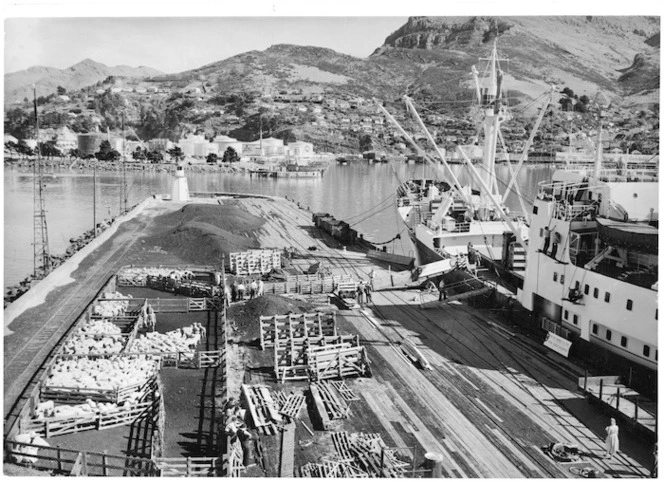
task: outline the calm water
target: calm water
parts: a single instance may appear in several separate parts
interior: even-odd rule
[[[314,211],[327,212],[350,223],[369,240],[377,242],[387,241],[403,230],[403,224],[397,218],[394,191],[401,178],[433,176],[433,168],[425,165],[399,163],[394,165],[359,162],[343,166],[333,164],[322,178],[300,179],[285,179],[258,178],[243,174],[200,173],[187,175],[190,191],[241,192],[285,196],[293,198]],[[46,181],[47,222],[51,254],[62,254],[68,246],[70,238],[77,237],[93,227],[93,174],[56,170]],[[16,284],[33,270],[33,180],[31,172],[5,167],[4,176],[5,225],[4,238],[4,286]],[[157,193],[170,193],[171,175],[163,172],[127,172],[129,206]],[[122,173],[97,173],[97,222],[119,213]],[[523,169],[519,176],[518,183],[525,198],[532,199],[538,182],[550,178],[551,168],[546,166],[531,166]],[[403,239],[388,245],[388,251],[412,255],[413,249],[404,231]],[[499,166],[499,186],[502,190],[509,173],[507,166]],[[453,166],[462,183],[470,177],[463,166]],[[507,203],[513,210],[521,211],[517,198],[511,195]]]

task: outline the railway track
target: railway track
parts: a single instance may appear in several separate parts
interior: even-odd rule
[[[485,416],[478,420],[478,426],[485,427],[484,435],[495,439],[494,430],[500,431],[502,437],[519,450],[547,476],[568,476],[541,454],[538,447],[555,440],[564,440],[577,442],[589,451],[602,452],[602,446],[598,438],[586,428],[571,422],[573,418],[562,406],[564,399],[558,392],[569,398],[570,391],[578,400],[583,400],[582,396],[574,394],[576,380],[552,370],[547,363],[522,344],[515,344],[508,338],[463,307],[456,308],[467,313],[474,323],[466,324],[455,321],[450,329],[445,329],[437,324],[432,313],[419,310],[404,310],[404,301],[394,292],[381,293],[389,302],[389,306],[412,321],[411,330],[426,337],[428,342],[436,341],[452,360],[437,366],[441,371],[427,372],[427,377],[449,397],[456,399],[456,403],[472,417],[475,410]],[[621,466],[643,477],[646,473],[628,457],[621,455]],[[493,410],[477,395],[486,384],[492,394]],[[385,327],[377,329],[392,332],[394,340],[405,339],[404,334],[392,323],[387,323]],[[526,424],[510,415],[515,406],[533,422]],[[385,307],[375,305],[374,310],[385,320]],[[515,435],[512,428],[522,425],[519,436]],[[531,436],[538,433],[547,434],[550,438],[539,438]],[[468,367],[494,367],[490,370],[475,370]],[[553,423],[542,420],[546,415]],[[461,367],[451,361],[460,360]],[[512,419],[510,428],[505,422]],[[543,476],[529,473],[528,476]]]

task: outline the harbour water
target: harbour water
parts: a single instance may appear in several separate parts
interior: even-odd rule
[[[247,174],[187,173],[190,192],[234,192],[286,196],[314,212],[323,211],[348,222],[369,240],[375,242],[386,242],[401,232],[403,238],[387,245],[388,252],[413,256],[413,248],[395,209],[395,189],[401,180],[416,177],[434,177],[433,167],[422,164],[369,164],[365,161],[342,165],[332,164],[322,178],[257,178]],[[93,227],[93,173],[61,169],[48,174],[45,184],[46,214],[51,254],[63,254],[69,245],[70,238],[75,238]],[[4,282],[6,287],[16,284],[33,271],[33,179],[31,170],[5,167],[4,176]],[[126,175],[128,206],[134,205],[152,194],[170,193],[171,175],[165,172],[128,171]],[[97,222],[117,215],[121,209],[122,173],[103,171],[96,175]],[[539,182],[550,179],[552,167],[548,165],[531,165],[523,168],[517,181],[526,204],[530,206]],[[463,185],[471,179],[465,166],[454,165],[453,169]],[[499,187],[503,190],[509,177],[508,166],[498,166]],[[512,193],[506,202],[513,211],[522,211],[518,199]]]

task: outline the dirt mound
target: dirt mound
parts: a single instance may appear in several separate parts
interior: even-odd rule
[[[259,316],[285,315],[290,312],[295,313],[306,313],[315,311],[315,305],[310,303],[291,299],[277,295],[266,294],[266,295],[239,304],[235,304],[228,309],[228,318],[238,329],[241,334],[242,339],[249,341],[256,339],[260,336],[259,327]]]
[[[234,202],[230,201],[221,205],[199,204],[193,204],[185,206],[178,211],[160,216],[156,219],[156,223],[161,226],[168,226],[166,230],[150,238],[149,242],[154,244],[188,262],[195,264],[219,264],[223,256],[228,262],[228,253],[242,251],[253,248],[259,248],[258,233],[266,221],[245,211]]]

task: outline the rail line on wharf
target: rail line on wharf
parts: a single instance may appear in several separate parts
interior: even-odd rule
[[[486,436],[495,440],[495,430],[520,449],[528,459],[538,465],[550,476],[561,476],[561,470],[540,451],[539,447],[554,441],[582,441],[583,448],[603,452],[602,441],[563,408],[563,399],[553,391],[563,389],[568,398],[571,393],[577,400],[584,400],[583,396],[575,393],[576,381],[552,371],[546,362],[530,357],[527,349],[514,343],[489,326],[466,306],[450,307],[449,317],[454,316],[451,329],[447,330],[436,322],[433,310],[405,310],[403,297],[414,292],[387,292],[375,293],[374,298],[383,296],[390,306],[402,314],[402,319],[408,319],[416,329],[410,328],[435,346],[426,351],[438,354],[441,346],[453,357],[464,361],[453,364],[452,360],[433,361],[434,366],[445,371],[445,376],[437,370],[425,372],[427,377],[448,397],[454,400],[459,409],[471,418],[476,417],[475,409],[487,418],[478,421]],[[401,331],[410,330],[402,322],[392,323],[393,317],[387,317],[385,306],[374,305],[373,310],[386,322],[377,327],[387,338],[395,340],[385,333],[388,329],[402,339],[408,338]],[[645,476],[646,472],[629,457],[622,453],[619,458],[620,470],[628,469],[632,476]],[[495,407],[493,411],[479,397],[488,387],[491,391],[489,403]],[[544,423],[542,415],[561,421],[557,425]],[[538,379],[535,373],[552,381],[551,389]],[[465,320],[473,320],[472,325],[466,325],[456,318],[465,313]],[[549,439],[537,438],[535,428],[549,435]],[[514,412],[515,405],[525,412],[523,418]],[[521,360],[521,356],[532,361],[531,369]],[[507,348],[495,340],[503,340],[512,346]],[[470,340],[464,339],[456,330],[462,330]],[[531,398],[530,404],[523,401],[523,395]],[[499,435],[497,443],[505,445],[504,441]],[[484,366],[493,368],[487,370],[474,367]],[[513,432],[515,428],[519,430],[518,436]],[[607,467],[615,470],[615,465]],[[491,344],[484,340],[493,340]],[[436,343],[440,347],[434,350]],[[457,366],[463,363],[465,368]],[[547,396],[552,402],[546,402]]]

